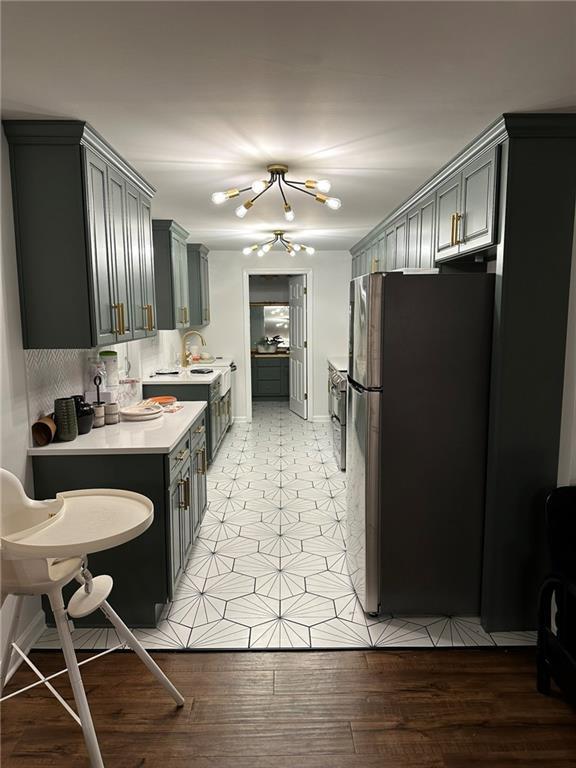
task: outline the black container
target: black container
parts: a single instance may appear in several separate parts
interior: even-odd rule
[[[74,398],[78,429],[78,434],[86,434],[92,430],[94,419],[94,410],[91,404],[87,403],[82,395],[77,395],[72,397]]]

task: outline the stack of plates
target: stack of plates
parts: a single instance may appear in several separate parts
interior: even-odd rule
[[[158,403],[148,401],[144,401],[140,403],[121,409],[120,413],[123,421],[142,421],[155,419],[163,415],[163,407]]]

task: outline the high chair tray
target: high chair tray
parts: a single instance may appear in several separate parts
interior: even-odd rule
[[[56,499],[62,503],[57,512],[41,524],[4,538],[3,545],[4,554],[11,558],[52,557],[69,557],[101,551],[126,543],[144,532],[153,522],[153,504],[148,498],[140,494],[128,491],[111,489],[94,489],[58,493]]]

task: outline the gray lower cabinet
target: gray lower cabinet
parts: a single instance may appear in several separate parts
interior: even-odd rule
[[[251,369],[252,379],[252,398],[257,399],[280,400],[289,398],[289,356],[281,357],[271,355],[268,357],[253,357]]]
[[[231,389],[224,396],[220,396],[220,385],[219,380],[211,384],[144,384],[143,389],[144,398],[159,395],[172,395],[181,401],[206,401],[208,405],[205,415],[206,427],[206,464],[211,464],[231,423]]]
[[[163,330],[186,329],[190,327],[190,308],[188,262],[186,243],[189,233],[176,222],[169,219],[153,219],[152,224],[154,258],[155,266],[158,328]]]
[[[151,242],[151,221],[146,215],[155,190],[130,166],[84,121],[4,121],[4,129],[9,142],[23,338],[24,348],[90,348],[155,334],[155,307],[153,263],[147,251]],[[142,323],[141,303],[146,305],[146,324]],[[133,289],[142,283],[146,290],[140,295]]]
[[[201,244],[187,244],[188,264],[189,301],[190,309],[190,325],[194,327],[202,327],[208,325],[210,320],[209,277],[208,248]]]
[[[457,173],[444,182],[437,191],[436,215],[436,261],[457,257],[468,252],[488,247],[495,242],[496,232],[496,193],[497,165],[499,148],[495,146],[468,163]]]
[[[89,556],[89,568],[95,574],[110,574],[115,582],[110,601],[126,623],[133,627],[155,627],[165,603],[173,597],[204,515],[206,507],[206,464],[202,459],[206,449],[205,414],[203,413],[170,454],[133,454],[54,456],[32,456],[35,494],[38,499],[53,498],[61,489],[74,490],[89,488],[113,488],[126,489],[140,493],[151,499],[154,505],[154,519],[152,525],[140,536],[121,546]],[[74,620],[80,626],[107,626],[103,615],[97,612],[83,619]],[[48,622],[53,626],[53,619],[48,604],[44,602]],[[70,584],[65,591],[67,600],[76,588]]]

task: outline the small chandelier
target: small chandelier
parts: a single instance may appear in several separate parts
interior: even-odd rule
[[[217,206],[250,190],[255,195],[237,207],[235,213],[239,218],[243,218],[259,197],[269,191],[273,186],[277,185],[282,197],[285,220],[291,223],[296,217],[285,193],[291,189],[310,196],[320,203],[327,206],[333,210],[338,210],[341,206],[341,199],[327,195],[331,187],[329,180],[317,180],[309,179],[305,181],[297,181],[285,179],[288,171],[288,166],[281,164],[271,164],[266,167],[270,177],[265,180],[255,180],[251,186],[242,189],[232,188],[222,192],[216,192],[212,194],[212,200]]]
[[[245,247],[243,250],[243,255],[249,255],[255,252],[258,257],[262,257],[272,249],[276,243],[280,244],[290,256],[294,257],[297,252],[303,251],[310,255],[315,254],[315,249],[311,246],[293,242],[285,236],[285,232],[281,230],[277,230],[273,232],[273,238],[265,242]]]

